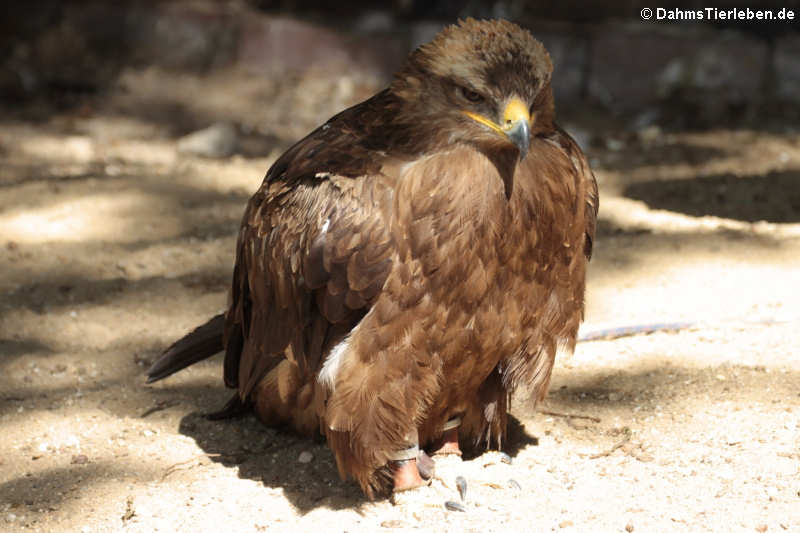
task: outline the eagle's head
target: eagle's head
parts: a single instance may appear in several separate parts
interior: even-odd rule
[[[482,21],[467,19],[443,29],[431,42],[421,46],[410,55],[405,65],[396,75],[390,90],[402,101],[402,116],[398,118],[407,125],[420,127],[420,135],[432,140],[433,148],[440,149],[454,143],[469,143],[485,153],[497,166],[506,187],[506,194],[510,197],[514,170],[518,161],[528,156],[532,136],[547,134],[553,130],[554,105],[550,84],[552,64],[545,48],[526,30],[510,22],[500,20]]]

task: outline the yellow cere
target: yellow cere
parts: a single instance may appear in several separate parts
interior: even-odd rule
[[[530,123],[530,117],[527,106],[519,97],[513,97],[508,103],[505,108],[503,115],[503,119],[504,123],[503,128],[506,130],[510,129],[514,124],[522,120]]]

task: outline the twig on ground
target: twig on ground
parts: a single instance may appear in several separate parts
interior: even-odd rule
[[[562,413],[551,411],[543,410],[539,410],[539,413],[547,415],[556,417],[560,417],[570,419],[582,419],[589,420],[596,423],[602,422],[600,418],[588,415],[581,415],[566,413]]]
[[[140,418],[144,418],[156,412],[164,410],[169,408],[180,403],[176,400],[165,400],[158,402],[153,406],[149,408],[140,415]]]
[[[126,510],[121,518],[124,523],[136,516],[136,511],[134,505],[134,499],[132,495],[128,495],[126,499]]]
[[[632,433],[629,427],[626,426],[622,428],[624,435],[622,439],[611,447],[609,450],[595,454],[589,456],[589,459],[595,459],[608,456],[612,454],[617,450],[621,448],[631,439]]]
[[[179,462],[174,464],[167,468],[165,472],[162,477],[162,481],[171,474],[183,468],[179,468],[188,464],[193,462],[198,459],[206,457],[206,458],[219,457],[223,456],[225,454],[217,453],[203,453],[205,454],[200,454],[184,461]],[[192,467],[195,465],[190,465],[187,469]]]

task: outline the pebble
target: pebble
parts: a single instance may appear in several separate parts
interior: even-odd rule
[[[454,501],[446,501],[444,505],[447,510],[461,512],[466,512],[466,507],[462,504],[458,502]]]
[[[564,528],[569,527],[574,525],[573,521],[569,520],[565,520],[559,523],[559,528]]]
[[[228,157],[234,153],[238,144],[237,131],[231,124],[225,123],[216,123],[207,128],[196,131],[185,136],[178,140],[178,152],[210,158],[224,158]]]
[[[639,139],[645,143],[651,143],[659,139],[662,135],[661,129],[657,126],[650,126],[643,129],[638,132]]]
[[[400,528],[404,526],[404,523],[400,520],[387,520],[380,523],[381,527],[386,528]]]
[[[297,461],[300,463],[305,464],[310,463],[313,459],[313,455],[311,452],[307,451],[302,451],[299,455]]]
[[[630,533],[634,531],[634,527],[632,523],[630,522],[628,522],[625,527],[626,532]]]
[[[455,480],[456,485],[461,499],[463,501],[465,500],[467,489],[467,483],[464,477],[458,475]]]

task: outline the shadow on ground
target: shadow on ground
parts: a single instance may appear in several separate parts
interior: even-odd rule
[[[714,216],[751,222],[763,220],[776,223],[789,223],[800,222],[800,172],[790,171],[788,172],[773,172],[763,176],[738,176],[731,174],[726,174],[688,179],[656,180],[631,184],[624,188],[624,196],[644,202],[653,209],[663,209],[698,217],[707,216]]]
[[[341,480],[333,456],[322,437],[311,439],[296,436],[282,430],[264,427],[251,415],[236,419],[217,421],[208,420],[203,413],[193,412],[181,418],[179,432],[192,438],[212,460],[229,467],[237,467],[239,477],[261,482],[266,486],[282,489],[284,495],[302,514],[322,506],[334,509],[358,508],[368,502],[353,480]],[[503,451],[514,457],[528,445],[538,445],[538,438],[527,433],[523,425],[511,415],[509,422],[508,439]],[[309,463],[300,463],[297,458],[302,451],[309,451],[314,457]],[[469,452],[464,455],[465,460],[475,459],[481,454]],[[213,431],[221,425],[225,431]]]

